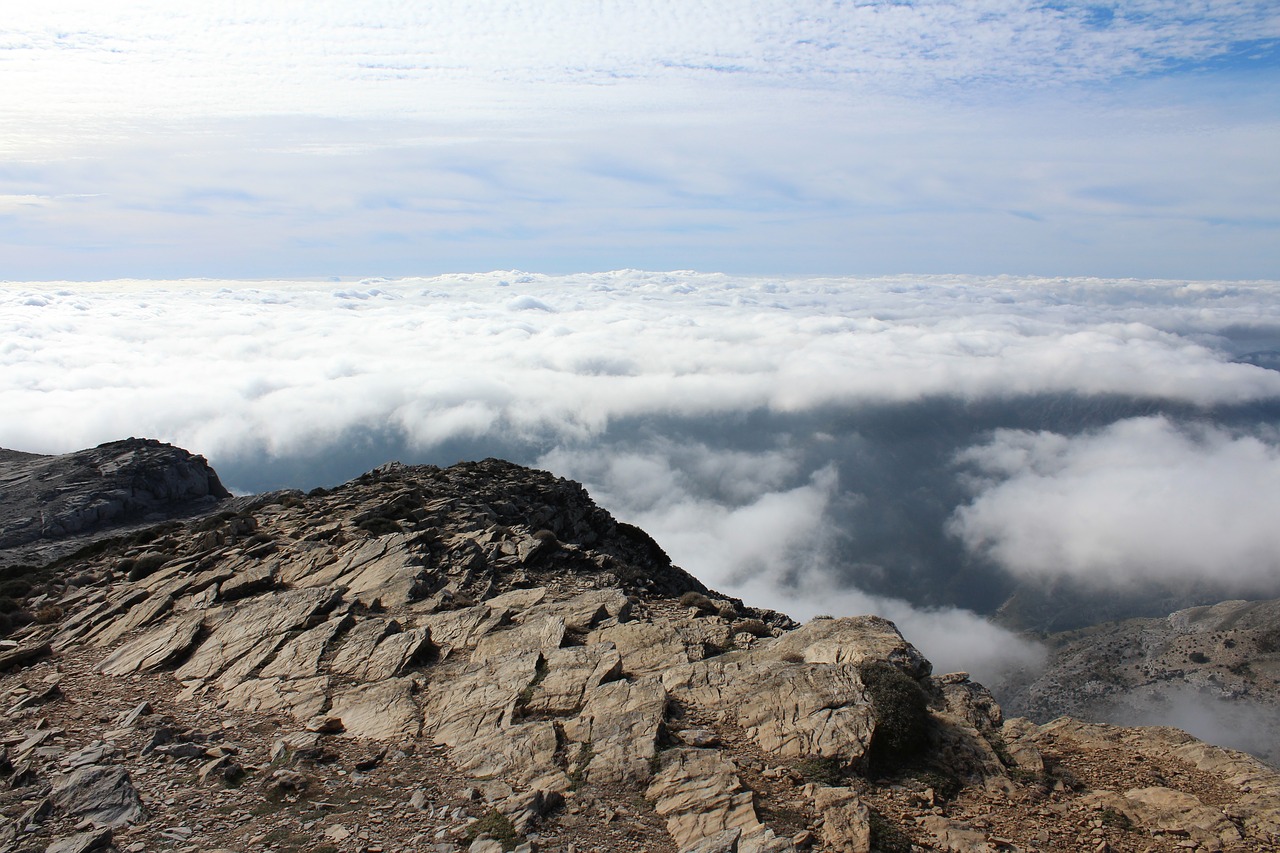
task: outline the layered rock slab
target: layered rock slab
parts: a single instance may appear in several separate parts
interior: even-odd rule
[[[312,729],[318,755],[337,739],[356,737],[435,747],[473,781],[483,807],[499,811],[523,831],[569,818],[594,797],[642,794],[665,821],[673,844],[686,852],[790,850],[819,840],[830,849],[862,848],[873,809],[892,801],[867,767],[886,710],[863,678],[864,667],[887,667],[929,700],[923,755],[968,791],[1016,792],[1057,772],[1061,744],[1086,750],[1084,730],[1004,722],[990,695],[961,676],[931,677],[927,661],[885,620],[869,617],[815,621],[804,626],[714,595],[674,566],[647,537],[602,515],[575,485],[494,461],[442,470],[389,466],[330,493],[237,499],[236,510],[139,547],[126,543],[95,556],[86,571],[113,583],[65,593],[56,653],[102,655],[100,671],[129,676],[168,670],[184,680],[182,697],[223,706],[221,713],[285,713]],[[1278,810],[1270,775],[1168,738],[1159,749],[1236,786],[1220,808],[1245,843],[1266,850]],[[918,823],[890,815],[920,845],[1001,844],[983,825],[948,814]],[[1167,836],[1153,787],[1129,786],[1112,790],[1151,838]],[[834,781],[787,793],[802,764],[825,768]],[[1231,849],[1226,827],[1208,823],[1205,836]],[[699,593],[711,607],[679,605],[680,592]],[[227,756],[204,756],[207,784]],[[922,790],[934,809],[947,807],[939,797]]]

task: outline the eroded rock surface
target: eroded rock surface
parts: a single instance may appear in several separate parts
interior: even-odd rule
[[[139,541],[121,539],[82,559],[73,570],[96,581],[78,587],[52,578],[33,589],[26,606],[57,609],[57,619],[23,628],[13,648],[42,650],[11,659],[0,693],[14,735],[3,738],[0,771],[16,798],[0,801],[0,846],[25,838],[65,845],[254,849],[287,837],[300,849],[453,851],[467,849],[714,851],[761,853],[812,850],[1272,850],[1280,827],[1280,779],[1260,763],[1176,733],[1005,719],[990,693],[961,674],[938,675],[892,624],[874,615],[815,620],[805,625],[714,593],[678,567],[642,532],[614,521],[574,483],[494,460],[445,469],[388,465],[331,491],[262,495]],[[137,803],[113,818],[76,804],[65,781],[96,775],[137,788]],[[110,827],[115,835],[83,835],[85,820]]]

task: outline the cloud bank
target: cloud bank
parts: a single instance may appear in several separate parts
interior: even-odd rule
[[[963,451],[958,460],[977,469],[974,500],[957,510],[950,527],[970,549],[988,554],[1009,571],[1026,575],[1069,576],[1096,586],[1131,586],[1170,579],[1215,580],[1239,590],[1275,588],[1280,579],[1280,532],[1273,523],[1280,508],[1280,435],[1270,423],[1252,436],[1194,423],[1181,428],[1164,417],[1122,420],[1099,431],[1075,436],[1000,430],[989,443]]]
[[[495,454],[582,480],[604,507],[648,530],[680,563],[716,589],[801,616],[874,610],[894,618],[940,667],[987,675],[1034,658],[1034,650],[974,614],[994,612],[1010,594],[1063,572],[1102,587],[1228,581],[1278,595],[1271,528],[1280,374],[1251,362],[1280,347],[1280,298],[1274,284],[948,277],[764,278],[630,271],[564,276],[503,272],[418,279],[335,282],[130,281],[0,286],[0,412],[0,447],[60,453],[133,434],[158,437],[207,455],[230,487],[246,491],[335,484],[389,459],[440,464]]]

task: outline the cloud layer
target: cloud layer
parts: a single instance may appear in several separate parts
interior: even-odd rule
[[[533,445],[592,440],[617,419],[656,416],[705,417],[763,409],[780,413],[950,397],[975,400],[1059,393],[1140,397],[1205,407],[1251,403],[1280,397],[1280,373],[1235,361],[1236,349],[1279,340],[1274,327],[1258,326],[1280,294],[1269,285],[939,278],[781,280],[627,271],[562,277],[507,273],[342,284],[206,282],[8,285],[3,288],[3,409],[24,414],[0,428],[0,443],[38,450],[69,449],[128,432],[150,432],[200,449],[213,458],[286,455],[321,448],[349,430],[391,430],[417,449],[496,433]]]
[[[992,612],[1015,590],[1066,575],[1112,591],[1188,583],[1280,595],[1273,530],[1280,373],[1240,360],[1280,348],[1280,327],[1257,318],[1280,315],[1280,290],[1269,284],[942,277],[783,279],[622,271],[559,277],[510,272],[357,282],[108,282],[96,284],[10,284],[0,287],[0,412],[0,447],[58,453],[130,435],[156,436],[207,455],[229,485],[242,490],[332,485],[392,458],[445,465],[467,457],[504,456],[581,480],[605,507],[650,531],[678,562],[714,587],[799,616],[873,610],[892,616],[941,666],[991,674],[1035,653],[969,611]]]

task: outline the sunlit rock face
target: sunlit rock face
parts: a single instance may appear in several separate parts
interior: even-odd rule
[[[70,559],[15,572],[31,623],[13,629],[0,656],[0,691],[15,734],[3,740],[10,787],[29,792],[34,803],[49,783],[59,795],[0,825],[0,840],[37,839],[43,844],[172,843],[175,837],[212,848],[249,849],[271,838],[305,848],[359,843],[391,849],[612,850],[633,842],[654,851],[762,851],[906,849],[1050,849],[1081,836],[1123,847],[1135,838],[1156,851],[1190,838],[1207,850],[1270,849],[1280,828],[1280,777],[1247,756],[1208,746],[1179,733],[1008,720],[989,693],[962,673],[939,675],[892,623],[874,615],[796,621],[716,593],[672,562],[646,533],[615,520],[571,480],[491,459],[444,468],[387,464],[336,488],[225,499],[203,515],[116,536]],[[77,805],[91,799],[123,803],[111,809]]]

